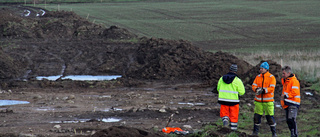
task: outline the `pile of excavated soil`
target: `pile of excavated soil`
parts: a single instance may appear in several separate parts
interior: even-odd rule
[[[18,12],[27,9],[31,11],[35,11],[39,10],[38,8],[26,7],[11,7],[16,10],[3,8],[0,13],[5,14],[0,25],[1,38],[11,42],[17,48],[12,48],[8,47],[4,49],[12,58],[21,62],[26,66],[21,66],[21,71],[28,72],[28,76],[22,75],[28,79],[38,76],[69,75],[122,75],[125,85],[131,86],[138,80],[142,81],[147,80],[155,80],[171,82],[200,82],[205,83],[201,86],[213,86],[222,75],[228,72],[230,64],[237,64],[239,68],[238,74],[240,75],[253,67],[246,62],[232,55],[221,52],[213,53],[202,50],[192,45],[192,43],[184,40],[170,40],[154,38],[137,38],[137,35],[131,33],[127,30],[112,26],[109,28],[104,28],[98,25],[91,23],[72,12],[59,11],[48,11],[42,16],[23,16]],[[136,38],[139,42],[123,42],[123,40],[131,40]],[[62,68],[66,68],[61,72]]]
[[[231,64],[238,64],[238,73],[242,74],[252,67],[251,65],[244,61],[239,59],[232,55],[226,53],[220,52],[215,53],[207,52],[196,47],[191,44],[190,42],[182,40],[178,41],[171,40],[157,39],[152,38],[152,39],[141,40],[141,43],[136,52],[134,61],[128,69],[125,76],[136,79],[163,80],[166,80],[171,82],[176,81],[181,82],[204,81],[207,86],[211,86],[217,82],[221,76],[227,73]]]
[[[11,57],[2,50],[0,46],[0,67],[1,65],[0,72],[0,79],[11,79],[15,78],[20,75],[21,75],[21,71],[18,70],[20,69],[22,65],[18,62],[15,61],[14,58]]]

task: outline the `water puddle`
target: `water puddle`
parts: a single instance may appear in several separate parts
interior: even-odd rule
[[[55,109],[54,108],[46,107],[42,107],[40,108],[36,108],[37,111],[54,111]]]
[[[108,112],[112,110],[113,111],[123,111],[123,109],[117,108],[108,108],[106,109],[94,108],[94,111],[97,111]]]
[[[28,104],[31,102],[25,101],[11,100],[0,100],[0,106],[14,105],[23,104]]]
[[[275,105],[276,107],[281,108],[281,105]]]
[[[118,122],[122,119],[112,118],[104,118],[100,121],[108,123],[113,122]]]
[[[61,75],[57,75],[59,76],[40,76],[36,77],[37,80],[41,80],[46,79],[53,81],[54,81],[60,78],[61,76],[64,81],[64,79],[70,79],[76,81],[98,81],[111,80],[121,77],[120,75],[101,75],[97,76],[89,75],[71,75],[63,77]]]
[[[309,96],[313,96],[314,95],[310,92],[305,92],[305,94]]]
[[[203,103],[191,103],[187,102],[189,103],[180,102],[177,104],[181,105],[185,105],[198,106],[205,106],[207,104]]]
[[[72,120],[56,121],[52,121],[48,123],[60,124],[63,123],[68,123],[66,124],[71,123],[82,123],[91,121],[93,119],[80,119],[76,120]],[[118,122],[122,120],[123,119],[113,118],[104,118],[102,119],[97,119],[97,121],[99,121],[107,123]]]

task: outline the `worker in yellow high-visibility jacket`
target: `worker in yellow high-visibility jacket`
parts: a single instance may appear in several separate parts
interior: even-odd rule
[[[229,70],[231,70],[227,74],[223,76],[219,79],[217,87],[218,93],[218,103],[221,105],[220,110],[220,116],[223,120],[223,124],[225,127],[229,126],[233,130],[237,130],[238,121],[239,109],[239,105],[240,101],[239,99],[239,95],[244,95],[245,91],[245,89],[243,83],[240,78],[239,79],[236,73],[237,71],[237,66],[236,64],[232,64]]]

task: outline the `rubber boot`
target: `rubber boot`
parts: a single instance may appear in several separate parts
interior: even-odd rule
[[[225,127],[229,127],[229,117],[226,116],[222,118],[224,128]]]
[[[257,136],[259,132],[259,125],[256,125],[255,123],[252,135],[256,135]]]
[[[274,126],[270,126],[271,131],[272,133],[272,137],[277,137],[276,131],[276,127]]]
[[[227,120],[223,120],[223,126],[225,127],[229,127],[229,121]]]
[[[298,137],[298,136],[293,128],[292,130],[291,128],[291,137]]]

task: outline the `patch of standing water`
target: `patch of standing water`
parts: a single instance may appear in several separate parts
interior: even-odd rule
[[[177,104],[181,105],[185,105],[198,106],[203,106],[207,104],[204,103],[191,103],[187,102],[189,103],[180,102]]]
[[[91,120],[89,119],[81,119],[77,120],[71,120],[57,121],[52,121],[48,123],[51,123],[57,124],[62,123],[81,123],[86,122]],[[121,121],[121,119],[115,118],[104,118],[102,119],[98,119],[98,121],[101,121],[106,123],[117,122]]]
[[[305,94],[309,96],[313,96],[314,95],[310,92],[305,92]]]
[[[0,100],[0,106],[14,105],[23,104],[27,104],[31,102],[26,101],[11,100]]]
[[[61,76],[62,78],[60,79],[70,79],[76,81],[96,81],[111,80],[121,77],[120,75],[105,75],[107,76],[103,75],[96,76],[90,75],[71,75],[63,77],[60,75],[56,76],[40,76],[36,77],[37,80],[41,80],[46,79],[54,81],[60,78]]]

